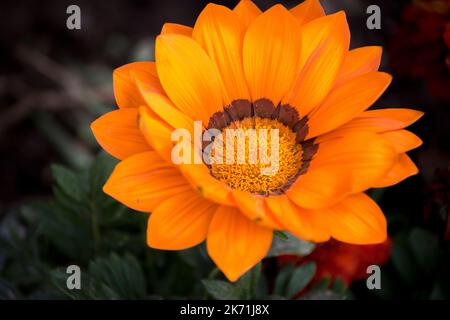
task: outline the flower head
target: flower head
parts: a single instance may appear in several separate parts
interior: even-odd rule
[[[381,54],[380,47],[365,47],[349,50],[350,35],[344,11],[326,16],[318,0],[308,0],[289,10],[278,4],[263,13],[250,1],[243,0],[232,10],[220,5],[210,4],[201,12],[193,28],[175,24],[165,24],[156,40],[155,61],[131,63],[114,70],[114,92],[119,109],[100,117],[92,125],[95,136],[104,149],[121,160],[104,187],[105,192],[131,208],[150,213],[148,223],[147,242],[150,247],[169,250],[185,249],[206,241],[208,254],[229,279],[234,281],[264,257],[270,246],[274,230],[286,230],[305,240],[319,242],[332,238],[355,244],[371,244],[383,242],[387,236],[385,219],[378,205],[363,192],[370,188],[391,186],[416,173],[417,169],[405,152],[421,145],[420,139],[404,128],[417,120],[423,113],[407,109],[385,109],[366,111],[378,98],[390,83],[391,76],[378,70]],[[188,140],[188,149],[183,149],[183,158],[202,160],[173,163],[174,150],[179,146],[172,140],[174,131],[179,130],[190,137],[198,135],[198,120],[202,123],[200,133],[215,131],[222,135],[210,140],[213,151],[207,152],[203,141]],[[253,134],[244,137],[242,162],[217,161],[217,159],[236,160],[240,155],[225,152],[236,145],[234,136],[228,136],[229,129],[242,129]],[[266,154],[272,162],[263,161],[260,146],[275,145]],[[219,141],[231,143],[221,150]],[[262,170],[275,163],[266,173]]]

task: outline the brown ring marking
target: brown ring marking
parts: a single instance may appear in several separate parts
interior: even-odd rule
[[[290,128],[296,135],[296,142],[302,145],[302,165],[296,174],[288,179],[278,190],[258,193],[263,196],[284,194],[297,179],[308,170],[311,160],[316,153],[319,146],[314,143],[315,139],[304,140],[308,133],[309,129],[307,124],[308,120],[307,116],[300,118],[297,110],[288,104],[283,105],[279,104],[276,108],[273,103],[268,99],[263,98],[252,103],[244,99],[235,100],[229,105],[224,107],[224,111],[220,111],[213,114],[209,121],[207,129],[215,128],[221,130],[228,126],[233,122],[252,117],[257,117],[278,120],[282,123]],[[211,165],[207,165],[211,172]],[[206,146],[204,142],[203,147]]]

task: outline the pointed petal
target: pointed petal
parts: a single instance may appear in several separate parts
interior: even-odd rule
[[[265,197],[260,196],[252,194],[249,192],[233,189],[232,192],[233,198],[236,205],[244,215],[246,215],[249,219],[262,226],[268,227],[274,229],[282,229],[282,225],[269,209],[265,202]]]
[[[154,151],[150,151],[132,156],[120,162],[116,167],[103,188],[104,192],[125,205],[139,211],[149,212],[155,209],[156,206],[167,198],[179,193],[191,190],[190,186],[183,177],[176,169],[166,162]]]
[[[180,110],[194,120],[201,120],[207,124],[210,116],[221,109],[223,105],[222,96],[223,89],[217,68],[211,61],[203,49],[191,38],[182,35],[171,34],[167,35],[161,35],[157,37],[155,50],[157,71],[162,85],[169,97]]]
[[[292,85],[298,70],[298,60],[300,53],[300,42],[298,28],[298,20],[286,9],[280,5],[275,5],[254,20],[248,29],[244,38],[243,55],[244,70],[252,99],[254,101],[264,98],[271,100],[276,106],[278,103]]]
[[[292,201],[301,207],[315,209],[326,207],[336,203],[349,194],[360,192],[366,190],[385,175],[393,166],[398,156],[391,144],[376,133],[368,132],[360,132],[349,134],[341,138],[332,139],[321,143],[315,156],[307,172],[299,177],[295,183],[285,192]]]
[[[217,66],[226,89],[229,100],[226,104],[238,99],[250,99],[250,97],[244,74],[242,62],[242,47],[245,30],[238,17],[233,11],[223,6],[210,3],[205,8],[200,14],[194,27],[193,37],[205,50],[211,59]]]
[[[380,134],[382,137],[391,142],[395,149],[397,153],[401,153],[409,151],[418,147],[422,144],[422,140],[417,136],[411,132],[406,130],[396,130],[394,131],[386,132]]]
[[[290,10],[293,15],[297,17],[302,25],[307,23],[315,19],[325,16],[325,13],[323,8],[318,0],[306,0],[299,4]]]
[[[422,117],[424,113],[420,111],[410,109],[392,108],[386,108],[384,109],[370,110],[364,112],[340,128],[356,129],[361,128],[367,130],[378,132],[382,132],[401,129],[406,127],[412,124]]]
[[[339,74],[336,80],[336,85],[342,82],[369,72],[373,72],[377,71],[380,65],[382,53],[382,47],[378,46],[368,46],[354,49],[349,51],[339,72]]]
[[[246,30],[256,17],[257,17],[262,13],[260,9],[250,0],[241,0],[236,6],[233,11],[235,12],[241,21],[245,28]]]
[[[345,57],[349,47],[350,35],[344,11],[334,14],[316,19],[307,24],[300,29],[301,45],[299,68],[300,71],[297,76],[292,88],[283,99],[283,103],[287,103],[297,108],[301,115],[306,115],[324,99],[331,89],[334,83]]]
[[[150,247],[165,250],[180,250],[189,248],[199,244],[205,240],[210,222],[217,207],[215,204],[201,197],[193,191],[190,191],[175,195],[159,204],[151,214],[148,221],[147,234],[147,243]]]
[[[423,112],[409,109],[379,109],[375,110],[370,110],[362,113],[345,124],[334,130],[325,134],[319,136],[314,140],[317,144],[329,140],[360,132],[376,132],[382,134],[387,133],[392,131],[396,131],[408,126],[416,121],[423,115]],[[410,138],[411,143],[407,145],[410,147],[416,145],[420,145],[418,140],[411,137]]]
[[[131,72],[138,73],[142,78],[141,80],[146,82],[148,85],[152,86],[156,89],[161,90],[158,78],[156,74],[155,66],[153,62],[133,62],[125,65],[114,70],[113,75],[113,80],[114,94],[117,105],[121,108],[137,108],[145,103],[135,83],[134,79],[131,75]]]
[[[307,241],[318,242],[329,241],[330,235],[327,222],[323,220],[323,216],[319,215],[313,210],[308,210],[297,206],[292,202],[289,199],[285,194],[280,196],[271,196],[267,197],[266,201],[270,209],[282,223],[283,229],[288,231],[300,238]]]
[[[171,136],[174,129],[166,123],[155,115],[154,116],[148,106],[144,106],[139,109],[139,128],[148,143],[162,158],[172,164],[171,157],[171,152],[174,144],[171,140]]]
[[[383,177],[379,180],[373,184],[373,187],[378,188],[386,187],[394,185],[413,175],[417,174],[419,171],[417,167],[414,163],[409,157],[409,156],[403,153],[399,155],[398,160],[391,170]]]
[[[242,215],[236,208],[224,206],[220,206],[215,213],[210,225],[207,237],[207,249],[211,258],[230,281],[235,281],[242,275],[260,261],[265,256],[271,245],[273,230],[259,226]]]
[[[369,244],[375,244],[384,242],[387,237],[387,226],[386,219],[377,204],[368,196],[362,193],[358,193],[347,197],[333,207],[322,210],[317,214],[325,214],[328,220],[331,236],[336,239],[343,242],[362,245]]]
[[[192,31],[193,29],[191,27],[179,24],[171,23],[165,23],[162,28],[161,33],[162,35],[167,34],[175,34],[184,35],[189,37],[192,35]]]
[[[311,112],[308,122],[309,130],[307,138],[312,138],[324,133],[328,132],[340,126],[349,121],[368,108],[379,98],[391,82],[392,77],[388,74],[380,72],[371,72],[351,79],[334,88],[328,96],[320,106]]]
[[[140,81],[137,80],[138,87],[141,91],[141,93],[146,102],[149,107],[154,113],[156,115],[172,128],[177,129],[187,129],[193,137],[194,121],[188,116],[178,109],[176,107],[170,100],[168,97],[159,93],[151,91],[146,91],[145,88]]]
[[[113,111],[106,114],[97,119],[91,124],[91,128],[96,139],[101,146],[105,150],[113,156],[119,159],[123,159],[138,153],[149,151],[150,147],[138,127],[138,121],[137,117],[138,111],[135,107],[128,109],[122,109]]]
[[[231,188],[227,185],[211,176],[208,168],[202,163],[200,164],[181,164],[179,167],[186,180],[191,184],[193,188],[197,190],[202,196],[210,200],[220,204],[229,205],[233,204],[231,196]]]

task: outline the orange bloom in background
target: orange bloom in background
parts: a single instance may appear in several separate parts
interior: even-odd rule
[[[148,221],[147,242],[150,247],[168,250],[186,249],[206,240],[209,256],[232,282],[265,257],[271,244],[274,230],[286,230],[307,241],[322,242],[332,238],[355,244],[373,244],[385,241],[387,236],[385,217],[376,203],[363,192],[370,188],[391,186],[419,172],[405,152],[421,145],[421,140],[405,128],[421,117],[421,112],[408,109],[385,109],[366,111],[386,89],[392,76],[378,71],[381,55],[381,47],[365,47],[349,50],[350,35],[344,11],[326,16],[318,0],[308,0],[289,10],[278,4],[263,13],[250,1],[243,0],[232,10],[220,5],[210,4],[201,12],[193,28],[169,23],[164,25],[155,45],[155,62],[138,62],[127,64],[114,71],[114,92],[119,109],[106,114],[91,124],[95,137],[104,149],[121,160],[104,187],[106,193],[133,209],[151,213]],[[273,128],[280,131],[280,168],[274,176],[262,175],[257,169],[264,164],[174,164],[171,160],[172,147],[171,132],[182,127],[192,133],[195,120],[201,120],[206,129],[242,128],[246,129]],[[192,151],[201,152],[199,147],[193,142]]]
[[[325,277],[329,277],[332,279],[340,278],[349,287],[353,281],[367,279],[368,275],[367,271],[367,267],[371,265],[376,265],[380,266],[385,264],[388,260],[391,252],[392,241],[388,238],[386,241],[378,244],[366,245],[355,245],[332,240],[317,246],[312,253],[304,257],[299,257],[291,255],[280,256],[278,260],[281,264],[292,262],[300,265],[309,262],[315,262],[317,266],[317,270],[314,277],[312,284]]]

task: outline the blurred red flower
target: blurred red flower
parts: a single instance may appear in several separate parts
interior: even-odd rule
[[[367,278],[367,267],[374,264],[381,266],[386,263],[390,255],[391,249],[391,240],[389,239],[383,243],[374,245],[357,245],[349,244],[333,240],[320,244],[316,248],[312,253],[304,257],[300,257],[291,255],[287,255],[279,257],[280,264],[293,263],[300,265],[309,262],[315,262],[317,266],[317,271],[313,280],[312,284],[325,277],[329,277],[332,279],[341,278],[348,287],[353,281]]]
[[[424,79],[431,94],[439,98],[450,101],[450,0],[418,0],[405,7],[403,11],[400,26],[390,45],[390,54],[391,64],[394,70],[400,75],[415,78],[422,78]]]

